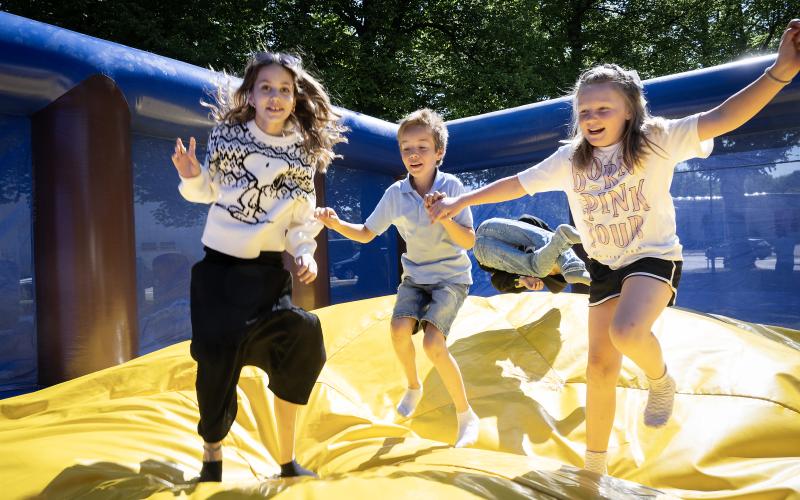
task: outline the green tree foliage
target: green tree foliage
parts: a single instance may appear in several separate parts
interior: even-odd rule
[[[313,70],[326,83],[338,105],[393,121],[421,105],[433,107],[452,119],[530,103],[566,94],[582,68],[600,62],[615,62],[638,70],[643,79],[726,62],[746,55],[773,51],[796,6],[785,0],[624,0],[612,1],[590,0],[266,0],[199,0],[178,5],[155,0],[0,0],[0,8],[9,12],[203,66],[239,73],[249,51],[265,46],[272,49],[300,50]]]

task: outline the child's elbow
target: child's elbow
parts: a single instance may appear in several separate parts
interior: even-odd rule
[[[471,250],[475,246],[476,238],[476,237],[473,231],[468,237],[464,240],[462,245],[465,250]]]
[[[359,242],[363,244],[365,244],[370,243],[374,238],[375,240],[376,234],[374,233],[365,227],[364,227],[360,233],[360,237]]]

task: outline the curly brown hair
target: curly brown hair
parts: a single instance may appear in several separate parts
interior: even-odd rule
[[[650,115],[643,93],[643,85],[636,71],[628,71],[615,64],[603,64],[590,69],[582,73],[577,80],[572,93],[573,99],[571,142],[574,146],[571,162],[579,169],[587,169],[592,160],[594,147],[583,136],[580,129],[577,96],[581,89],[591,84],[610,83],[619,91],[632,115],[631,119],[627,120],[623,131],[622,142],[623,162],[632,169],[641,165],[644,158],[650,151],[664,150],[648,138],[648,133],[654,130],[663,128],[661,120]]]
[[[340,123],[341,116],[334,110],[327,92],[321,83],[304,69],[300,57],[289,53],[261,51],[252,54],[245,69],[241,84],[234,92],[229,85],[219,84],[215,90],[213,96],[216,103],[203,103],[210,111],[211,116],[217,123],[245,123],[255,118],[255,110],[247,101],[254,87],[259,71],[264,67],[274,64],[280,65],[292,75],[294,83],[295,109],[287,120],[287,128],[296,128],[303,137],[303,146],[318,170],[324,173],[331,162],[339,155],[334,154],[333,147],[339,143],[346,143],[347,139],[344,135],[349,129]]]

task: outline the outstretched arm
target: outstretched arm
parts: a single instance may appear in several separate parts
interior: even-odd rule
[[[315,216],[324,226],[337,232],[349,239],[362,243],[368,243],[374,239],[376,235],[363,224],[356,224],[347,222],[340,219],[334,209],[327,207],[320,207],[315,210]]]
[[[762,76],[715,108],[702,114],[698,120],[698,136],[701,141],[717,137],[733,130],[744,124],[769,103],[776,94],[795,77],[800,69],[800,19],[794,19],[789,24],[781,39],[776,61]]]
[[[526,192],[516,176],[511,176],[493,182],[474,191],[468,192],[455,197],[442,199],[437,202],[430,208],[429,212],[432,221],[435,221],[451,217],[457,214],[462,210],[470,206],[491,203],[497,203],[522,197]]]
[[[457,245],[467,250],[473,248],[475,244],[475,232],[473,228],[464,226],[450,218],[444,218],[439,221],[442,225],[447,233],[454,241]],[[425,208],[429,215],[432,207],[440,200],[446,198],[446,193],[435,191],[425,195],[423,198]]]

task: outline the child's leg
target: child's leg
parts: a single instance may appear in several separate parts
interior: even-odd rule
[[[423,345],[426,354],[433,364],[440,376],[446,388],[454,403],[457,413],[463,413],[469,409],[469,404],[467,400],[464,383],[460,370],[456,361],[449,352],[446,345],[446,339],[440,330],[430,323],[425,323],[425,334]]]
[[[430,323],[426,323],[425,330],[425,337],[423,343],[426,354],[433,363],[454,403],[457,412],[458,430],[454,446],[458,448],[470,446],[477,441],[479,432],[479,419],[469,405],[466,395],[464,381],[457,363],[447,348],[445,337],[440,330]]]
[[[397,412],[404,417],[409,417],[414,411],[422,396],[422,388],[417,374],[415,356],[415,351],[411,338],[417,326],[417,320],[424,306],[430,299],[430,294],[408,277],[405,277],[398,288],[394,309],[392,314],[391,329],[392,344],[407,380],[407,390],[397,407]]]
[[[549,275],[553,269],[560,254],[570,248],[572,244],[568,236],[562,231],[555,234],[523,222],[507,219],[493,218],[481,224],[476,232],[476,243],[473,251],[479,262],[485,266],[511,273],[527,276],[542,277]]]
[[[275,413],[279,451],[278,459],[281,466],[281,477],[309,476],[318,477],[315,473],[299,465],[294,458],[294,446],[296,427],[296,418],[299,407],[299,405],[283,400],[276,396],[274,400]]]
[[[447,348],[446,341],[446,335],[468,293],[468,285],[464,284],[445,283],[430,286],[431,294],[431,301],[423,319],[425,335],[423,345],[427,356],[433,363],[454,403],[457,415],[458,425],[458,430],[455,447],[465,447],[474,444],[478,438],[480,420],[468,404],[463,377],[457,363]]]
[[[651,384],[645,414],[645,425],[657,427],[666,424],[672,412],[675,387],[674,380],[668,375],[660,344],[651,331],[652,325],[667,306],[672,297],[673,292],[669,285],[664,282],[647,276],[635,275],[629,277],[623,282],[618,306],[609,330],[611,340],[616,348],[635,362],[646,374]]]
[[[279,449],[278,458],[280,464],[288,463],[294,459],[294,444],[296,424],[296,417],[299,406],[293,403],[283,400],[276,396],[274,399],[274,405]]]
[[[627,278],[623,283],[616,312],[609,330],[610,338],[616,348],[632,360],[652,379],[660,378],[666,371],[660,344],[651,331],[652,325],[667,306],[673,293],[669,285],[659,280],[645,276],[635,275]]]
[[[404,417],[411,416],[422,397],[422,387],[418,377],[415,358],[416,352],[412,340],[412,335],[416,326],[417,319],[404,317],[402,318],[393,318],[391,324],[391,334],[393,347],[407,379],[407,389],[397,408],[397,412]]]
[[[236,396],[236,387],[241,369],[241,356],[233,348],[207,344],[194,338],[190,347],[191,355],[197,362],[196,391],[200,416],[198,431],[204,441],[203,448],[203,463],[199,478],[201,482],[209,481],[218,482],[222,480],[222,440],[227,434],[235,418],[238,407]]]
[[[316,315],[291,305],[286,294],[282,295],[279,302],[286,308],[273,311],[271,315],[258,324],[247,342],[247,363],[259,367],[269,375],[269,388],[273,393],[278,446],[276,457],[281,467],[280,477],[308,476],[317,477],[314,473],[299,465],[294,459],[296,428],[296,418],[299,408],[307,404],[326,359],[321,323]]]
[[[413,330],[416,326],[417,320],[413,318],[405,317],[399,317],[391,319],[391,336],[393,347],[407,379],[408,388],[416,390],[422,388],[418,377],[415,358],[416,354],[412,339]]]
[[[618,299],[612,299],[589,308],[588,324],[589,330],[589,346],[587,370],[586,434],[587,438],[587,451],[585,467],[589,470],[599,473],[606,473],[605,458],[616,409],[616,385],[621,367],[622,355],[614,346],[609,335],[609,328],[617,307]]]

